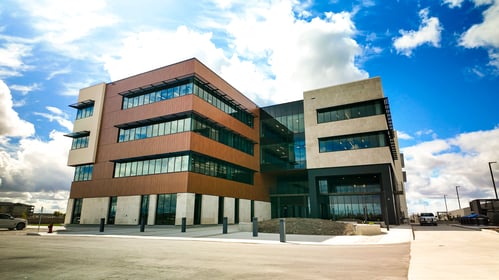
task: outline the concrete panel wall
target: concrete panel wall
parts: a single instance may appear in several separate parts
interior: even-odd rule
[[[304,93],[304,114],[306,142],[307,168],[321,168],[386,163],[392,163],[393,161],[389,147],[352,150],[330,153],[319,153],[318,139],[327,137],[356,134],[361,133],[379,131],[387,131],[388,127],[385,115],[378,115],[355,119],[353,119],[317,124],[317,109],[332,107],[348,104],[371,100],[380,99],[384,97],[381,85],[381,81],[378,77],[346,84],[310,91]]]
[[[255,217],[257,217],[259,221],[271,220],[271,204],[270,202],[256,201],[254,203],[254,211]]]
[[[66,211],[65,219],[64,223],[67,224],[71,224],[72,215],[74,202],[74,199],[68,199],[68,201]]]
[[[353,103],[383,98],[383,91],[380,78],[378,77],[363,80],[314,90],[304,92],[304,103],[312,103],[313,108],[325,108],[338,105]],[[304,113],[307,113],[306,109]]]
[[[331,122],[322,123],[318,123],[315,119],[311,121],[307,119],[306,133],[315,138],[319,138],[331,136],[337,136],[355,134],[374,131],[381,131],[388,130],[385,114],[380,114],[382,115],[377,115],[360,118]],[[316,117],[316,113],[314,113],[314,117]],[[318,108],[309,109],[312,110],[316,109]]]
[[[201,223],[202,224],[217,224],[218,222],[218,196],[204,195],[202,196]]]
[[[189,225],[193,225],[194,223],[194,214],[195,194],[193,193],[177,193],[176,210],[175,226],[176,225],[181,225],[182,217],[186,217],[186,224]]]
[[[225,197],[224,200],[224,217],[228,217],[227,218],[229,224],[234,224],[235,220],[235,198]]]
[[[106,87],[106,83],[102,83],[89,87],[80,90],[78,102],[89,100],[94,100],[94,105],[93,114],[91,117],[75,120],[73,130],[73,132],[90,131],[88,147],[74,150],[70,150],[68,158],[68,165],[72,166],[91,163],[95,162],[97,150],[97,144],[99,137],[104,102],[104,98]]]
[[[308,169],[323,168],[368,165],[379,164],[392,164],[392,158],[389,147],[378,147],[376,148],[362,149],[323,153],[319,153],[310,156],[313,160],[310,165],[307,160],[307,165]],[[307,153],[307,159],[309,156]]]
[[[80,221],[80,224],[99,224],[101,218],[105,218],[107,221],[107,215],[109,207],[109,197],[101,197],[99,198],[87,198],[83,199],[82,209]]]
[[[252,221],[251,212],[251,200],[241,199],[239,201],[239,222],[242,223],[247,223]]]
[[[141,196],[122,196],[117,198],[117,208],[116,213],[115,224],[119,224],[138,225],[139,220]]]
[[[151,195],[149,195],[149,203],[148,216],[147,225],[153,225],[155,224],[155,220],[157,203],[157,195],[153,194]]]

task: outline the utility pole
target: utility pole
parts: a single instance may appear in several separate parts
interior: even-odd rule
[[[456,191],[457,197],[459,208],[460,210],[461,208],[461,207],[459,195],[458,188],[461,186],[456,186]]]
[[[496,162],[488,162],[490,172],[493,185],[496,199],[499,199],[498,196],[496,187],[493,173],[491,166],[492,163],[498,163]]]
[[[446,211],[447,221],[448,219],[448,210],[446,198],[446,196],[444,193],[444,199]]]

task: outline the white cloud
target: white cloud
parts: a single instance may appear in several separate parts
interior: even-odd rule
[[[30,46],[18,43],[11,43],[7,42],[0,49],[0,78],[5,77],[16,76],[20,76],[21,72],[31,68],[31,67],[23,62],[23,58],[31,55],[32,48]]]
[[[362,50],[353,38],[356,32],[350,13],[325,13],[322,18],[317,17],[306,21],[295,17],[295,10],[302,11],[306,6],[292,1],[258,2],[224,2],[218,3],[224,7],[238,6],[232,9],[220,11],[217,18],[208,20],[204,19],[197,23],[197,29],[180,26],[175,30],[151,29],[147,31],[132,31],[118,44],[119,48],[112,53],[102,55],[101,59],[112,80],[118,79],[190,58],[195,56],[251,99],[256,100],[259,105],[301,99],[303,91],[366,78],[368,74],[356,66],[356,58],[362,54]],[[209,32],[203,31],[207,27],[211,28]]]
[[[57,197],[56,193],[67,192],[71,183],[73,169],[66,166],[67,158],[71,143],[71,139],[64,137],[62,132],[51,131],[49,141],[45,142],[33,136],[35,132],[33,124],[21,119],[13,107],[12,97],[6,84],[0,80],[0,175],[1,179],[0,190],[0,196],[2,200],[38,204],[51,204],[55,210],[65,209],[65,203],[61,200],[56,202],[57,206],[47,198],[42,198],[53,196],[53,200]],[[53,119],[71,131],[73,122],[68,121],[66,115],[59,109],[52,107],[46,109],[52,113],[42,115]],[[30,199],[19,200],[20,196],[24,197],[28,195]]]
[[[107,5],[105,0],[69,1],[47,0],[32,1],[26,0],[18,0],[20,8],[24,10],[33,22],[33,27],[42,33],[42,39],[50,45],[57,48],[68,52],[75,57],[81,56],[82,50],[76,45],[71,43],[86,37],[98,28],[109,26],[115,24],[119,20],[112,14],[104,11]]]
[[[493,4],[495,0],[475,0],[471,1],[476,5],[474,6],[479,6]]]
[[[443,4],[447,4],[450,8],[460,8],[463,2],[465,2],[465,0],[443,0]],[[494,3],[495,0],[469,0],[474,3],[475,6],[479,6],[486,5]]]
[[[49,73],[46,79],[46,80],[50,80],[59,75],[63,75],[66,74],[71,73],[71,69],[68,67],[64,67],[66,68],[59,68]]]
[[[21,92],[22,95],[27,95],[29,92],[34,91],[40,90],[41,88],[40,84],[36,83],[35,83],[31,85],[12,85],[11,84],[10,89]]]
[[[353,38],[356,33],[355,26],[348,12],[335,13],[329,12],[324,14],[322,18],[316,17],[306,21],[295,17],[293,12],[294,8],[292,1],[276,1],[269,4],[254,4],[250,2],[239,12],[235,12],[230,16],[231,20],[225,27],[231,38],[230,42],[241,61],[253,61],[256,68],[266,80],[259,83],[244,81],[244,73],[239,73],[239,79],[227,78],[228,81],[250,97],[258,96],[265,100],[280,102],[301,99],[303,91],[360,79],[367,78],[368,74],[356,66],[355,59],[362,54],[362,50]],[[232,71],[223,75],[229,75],[236,76]],[[269,82],[275,86],[269,87]]]
[[[49,106],[45,108],[51,113],[35,112],[34,111],[34,115],[42,116],[43,117],[47,119],[51,122],[55,121],[56,122],[61,126],[65,128],[68,131],[72,131],[73,127],[73,123],[70,119],[69,121],[69,116],[61,110],[57,108]]]
[[[2,184],[0,191],[4,197],[3,192],[33,192],[69,190],[71,182],[73,169],[66,165],[68,154],[71,144],[71,139],[64,136],[62,132],[52,131],[49,136],[49,141],[45,142],[36,138],[22,138],[14,151],[5,149],[0,150],[0,173],[2,177]],[[12,146],[7,149],[12,149]]]
[[[23,137],[32,136],[35,132],[34,125],[21,119],[20,119],[18,114],[13,108],[13,103],[11,93],[9,89],[5,83],[0,79],[0,136],[19,137]]]
[[[444,0],[443,3],[448,5],[450,8],[461,7],[461,6],[464,1],[465,0]]]
[[[412,30],[410,31],[401,30],[399,31],[402,36],[395,39],[393,44],[396,49],[398,53],[401,53],[407,56],[411,56],[413,49],[425,44],[430,44],[435,47],[439,47],[440,45],[442,27],[437,17],[429,17],[429,9],[422,9],[419,13],[422,22],[417,31]]]
[[[108,55],[104,55],[101,59],[112,80],[116,80],[147,71],[194,57],[198,58],[210,67],[214,67],[215,70],[220,68],[225,59],[222,49],[217,48],[211,40],[213,35],[209,32],[205,33],[200,33],[192,30],[184,26],[180,26],[175,31],[155,30],[133,33],[124,38],[120,45],[120,49],[116,54]]]
[[[490,60],[489,65],[494,67],[498,70],[495,72],[499,72],[499,50],[495,51],[494,50],[490,50],[489,52],[489,56]]]
[[[484,10],[483,17],[483,22],[479,24],[476,24],[471,27],[461,36],[459,44],[467,48],[484,47],[488,47],[499,48],[499,29],[497,28],[499,25],[499,1],[497,1],[485,11]]]
[[[35,206],[34,212],[36,213],[40,212],[42,206],[43,208],[43,213],[52,213],[55,211],[59,211],[65,213],[68,199],[69,195],[69,191],[55,191],[33,192],[2,192],[0,191],[3,196],[2,201],[27,204]],[[1,191],[1,185],[0,188]]]
[[[467,207],[469,201],[479,198],[493,198],[494,194],[488,167],[488,161],[499,161],[499,126],[494,129],[461,134],[449,139],[437,139],[401,149],[405,157],[405,168],[408,178],[406,186],[408,205],[411,213],[427,211],[445,211],[444,199],[446,194],[449,210],[458,208],[455,186],[459,185],[460,202],[463,207]],[[499,168],[495,167],[495,172],[499,172]]]
[[[496,75],[499,71],[499,29],[497,28],[499,25],[499,1],[475,1],[476,6],[488,4],[493,4],[483,12],[483,22],[472,26],[465,32],[461,36],[459,42],[460,45],[466,48],[477,48],[481,47],[488,50],[489,60],[489,65],[495,69]]]
[[[415,132],[415,135],[419,137],[427,136],[431,136],[433,139],[437,139],[438,137],[438,135],[431,129],[427,129],[423,130],[420,130]]]
[[[400,139],[405,140],[409,140],[413,139],[413,137],[407,133],[401,131],[397,131],[397,138]]]

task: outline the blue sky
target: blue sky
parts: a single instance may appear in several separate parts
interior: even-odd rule
[[[66,165],[71,140],[63,135],[71,131],[76,111],[67,106],[76,102],[79,89],[101,82],[108,82],[194,57],[199,59],[239,90],[262,106],[301,99],[303,91],[377,76],[381,77],[385,95],[389,98],[395,128],[398,132],[401,149],[405,154],[408,179],[405,187],[410,212],[445,211],[444,194],[450,211],[458,207],[455,185],[459,185],[460,205],[467,205],[470,199],[494,197],[488,162],[499,161],[499,27],[499,4],[498,0],[344,1],[208,1],[107,1],[5,0],[0,6],[0,200],[28,203],[50,211],[65,211],[73,170]],[[492,164],[493,171],[499,180],[499,164]]]

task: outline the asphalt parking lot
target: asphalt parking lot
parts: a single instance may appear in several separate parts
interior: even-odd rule
[[[37,227],[31,227],[23,231],[0,231],[0,278],[4,279],[136,279],[143,276],[152,279],[305,279],[496,279],[499,274],[499,235],[497,231],[443,224],[436,227],[416,225],[412,228],[408,226],[392,227],[390,231],[378,236],[322,236],[316,237],[287,235],[287,242],[280,243],[278,234],[259,234],[257,239],[247,232],[238,232],[229,227],[229,234],[222,234],[219,227],[192,228],[187,230],[188,234],[181,234],[178,228],[148,227],[142,234],[137,227],[106,227],[106,232],[100,233],[97,226],[80,227],[48,235],[45,228],[40,228],[39,236]]]
[[[270,243],[208,241],[204,239],[178,240],[169,238],[145,236],[51,235],[36,236],[11,234],[0,234],[0,273],[2,279],[186,279],[388,279],[407,279],[410,243],[358,246],[354,245],[336,246],[274,242]]]

